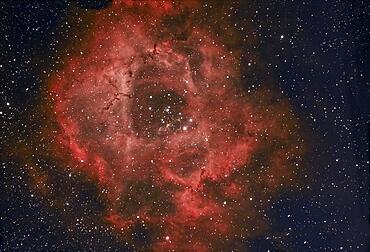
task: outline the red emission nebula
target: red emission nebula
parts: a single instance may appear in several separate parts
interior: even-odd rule
[[[108,207],[102,214],[101,221],[112,227],[123,240],[133,242],[132,233],[141,225],[150,230],[150,241],[136,248],[158,251],[203,251],[225,249],[241,249],[241,241],[268,233],[269,221],[265,211],[280,191],[292,188],[299,182],[299,163],[304,151],[299,126],[288,102],[267,84],[251,91],[242,86],[241,68],[248,68],[248,62],[258,65],[256,52],[242,59],[241,52],[227,45],[227,36],[215,32],[215,27],[200,18],[201,5],[194,1],[185,1],[181,4],[170,1],[133,1],[123,0],[114,2],[108,9],[96,11],[93,21],[81,46],[81,53],[69,56],[62,68],[50,78],[50,88],[54,101],[53,113],[59,129],[57,147],[66,152],[67,161],[78,172],[82,172],[92,179],[101,190]]]

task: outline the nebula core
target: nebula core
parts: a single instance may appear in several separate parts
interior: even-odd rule
[[[256,53],[245,54],[250,48],[235,50],[224,41],[230,40],[229,29],[222,35],[208,22],[198,19],[205,7],[196,1],[187,1],[176,3],[169,1],[125,1],[116,1],[108,8],[97,12],[93,17],[94,26],[89,28],[80,52],[68,56],[63,67],[50,78],[50,91],[54,101],[53,116],[58,126],[58,139],[54,147],[65,153],[65,162],[92,179],[100,189],[107,206],[100,221],[112,226],[121,239],[129,242],[139,250],[150,249],[157,251],[197,251],[242,249],[244,241],[268,232],[269,223],[265,211],[274,197],[283,190],[293,188],[299,181],[300,164],[304,149],[299,124],[287,100],[267,81],[255,89],[247,89],[243,79],[244,69],[260,63]],[[134,234],[145,232],[146,242],[137,241]],[[252,29],[249,23],[246,29]]]

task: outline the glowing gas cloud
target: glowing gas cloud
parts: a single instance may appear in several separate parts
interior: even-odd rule
[[[243,79],[243,69],[259,63],[258,55],[251,53],[247,58],[248,44],[239,50],[229,47],[230,29],[221,34],[211,23],[201,18],[205,6],[195,1],[136,1],[124,0],[114,2],[109,8],[95,12],[93,19],[94,26],[89,28],[85,39],[81,44],[81,53],[68,56],[63,67],[50,78],[50,90],[54,100],[53,115],[59,128],[55,145],[66,153],[66,162],[95,181],[107,203],[101,221],[110,224],[123,239],[132,243],[139,249],[190,251],[203,251],[236,248],[242,248],[243,241],[262,234],[268,230],[268,223],[265,211],[272,199],[284,188],[289,188],[296,183],[299,163],[304,150],[299,131],[299,125],[288,102],[271,88],[270,83],[262,83],[258,89],[247,89]],[[132,234],[141,229],[146,229],[148,242],[144,244],[135,244]],[[246,29],[251,29],[250,24],[246,24]]]

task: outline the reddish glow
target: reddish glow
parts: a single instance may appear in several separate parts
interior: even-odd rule
[[[109,206],[104,218],[120,232],[127,234],[139,223],[144,222],[152,228],[156,237],[151,244],[154,250],[162,251],[166,249],[201,251],[228,246],[221,242],[227,237],[231,240],[257,235],[266,229],[266,224],[253,199],[258,198],[263,206],[280,188],[283,183],[290,183],[294,177],[294,171],[285,156],[299,156],[302,152],[297,135],[297,126],[287,103],[275,101],[272,93],[264,89],[247,94],[240,86],[240,63],[237,53],[231,54],[218,37],[201,27],[193,27],[185,40],[170,39],[167,30],[154,29],[162,23],[157,17],[169,13],[173,15],[196,4],[190,0],[188,5],[174,6],[171,1],[146,1],[143,8],[150,8],[158,11],[146,16],[146,22],[139,22],[135,15],[127,11],[120,14],[119,7],[140,8],[141,1],[122,0],[116,2],[114,6],[119,14],[110,20],[104,11],[96,17],[96,27],[92,29],[83,49],[85,53],[72,57],[61,71],[51,79],[51,90],[55,95],[55,115],[60,128],[59,145],[66,147],[77,164],[76,169],[84,171],[106,189]]]

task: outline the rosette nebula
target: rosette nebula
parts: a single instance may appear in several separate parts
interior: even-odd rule
[[[259,78],[260,83],[255,83],[256,72],[264,66],[255,48],[257,36],[238,38],[238,29],[231,24],[223,26],[215,22],[218,13],[226,10],[208,10],[206,6],[195,1],[115,1],[108,8],[97,11],[90,18],[93,24],[87,28],[77,51],[66,56],[65,64],[49,78],[50,90],[54,101],[52,117],[57,126],[58,137],[53,146],[65,164],[87,177],[99,188],[99,197],[104,203],[104,208],[95,221],[111,227],[116,235],[136,250],[174,251],[203,251],[240,250],[248,240],[269,232],[269,221],[265,212],[277,194],[283,190],[293,190],[298,185],[304,146],[299,123],[289,103],[274,86],[274,81],[268,78]],[[244,32],[254,34],[253,25],[245,21]],[[202,13],[208,11],[214,14],[209,20],[202,19]]]

